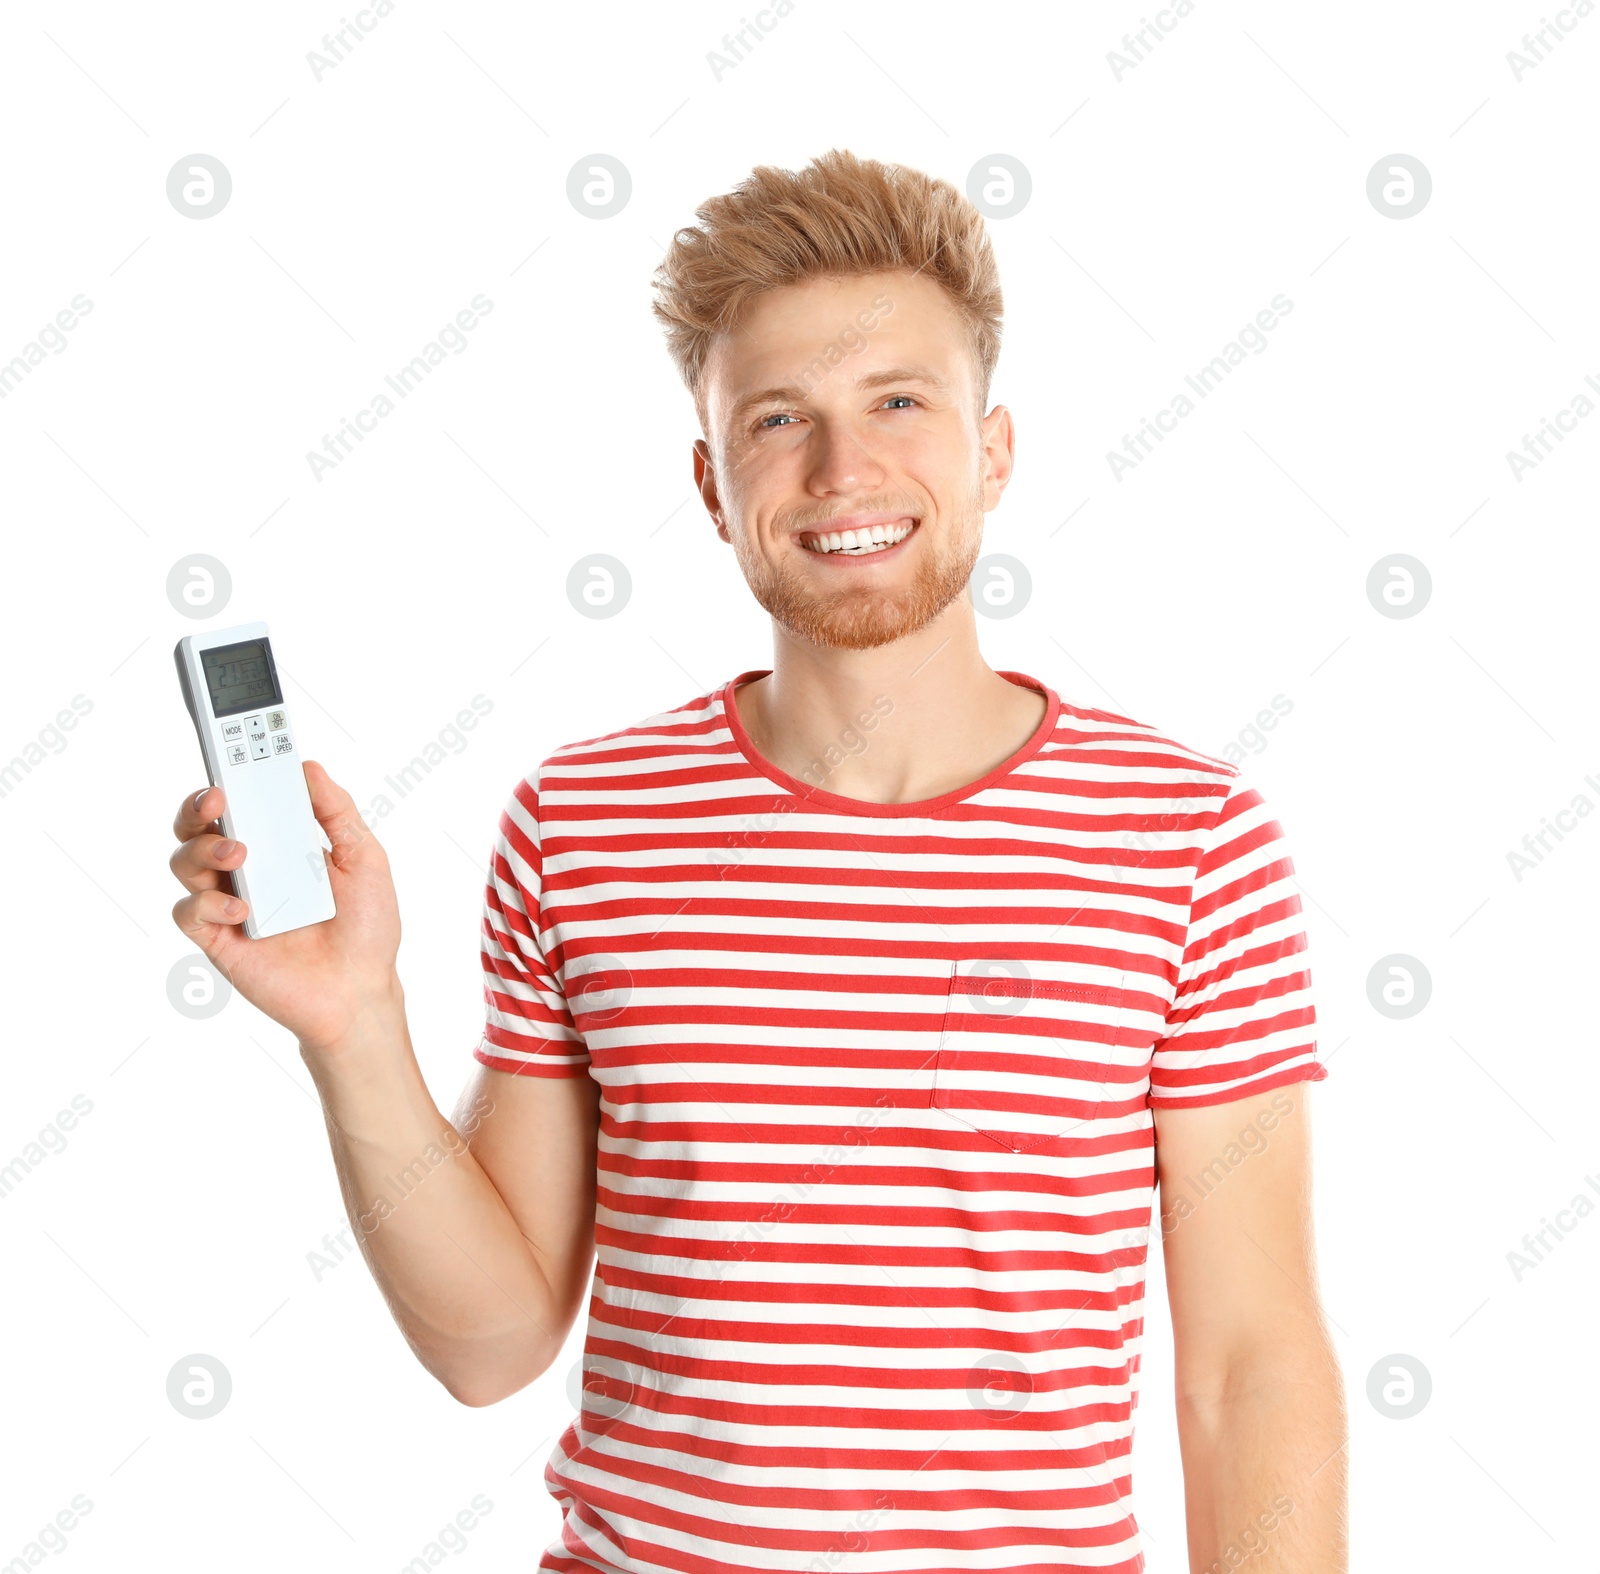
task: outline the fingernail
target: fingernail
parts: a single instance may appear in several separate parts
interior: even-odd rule
[[[203,789],[196,794],[194,801],[194,809],[198,812],[202,801],[210,789]]]
[[[218,841],[215,847],[215,854],[220,860],[229,857],[235,850],[238,844],[232,840],[224,838]]]
[[[228,898],[223,905],[223,914],[227,917],[236,917],[244,912],[244,903],[236,898]]]

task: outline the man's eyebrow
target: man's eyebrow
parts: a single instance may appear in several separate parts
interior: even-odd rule
[[[947,380],[930,368],[913,364],[868,374],[856,380],[855,386],[865,391],[896,384],[920,382],[946,394],[952,391]],[[729,421],[735,421],[758,406],[770,403],[792,403],[805,399],[811,391],[810,387],[792,384],[772,387],[749,394],[737,401],[730,411]]]

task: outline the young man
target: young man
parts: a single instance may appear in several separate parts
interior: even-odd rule
[[[1345,1571],[1343,1390],[1315,1292],[1305,1083],[1321,1079],[1299,901],[1278,823],[1236,769],[1130,718],[1068,702],[1045,682],[985,665],[965,587],[1014,462],[1010,412],[984,409],[998,351],[1001,293],[981,216],[947,183],[833,151],[798,174],[763,167],[678,234],[658,275],[657,310],[701,421],[693,468],[706,507],[774,626],[774,662],[629,727],[558,748],[515,786],[499,822],[482,919],[487,1024],[452,1127],[430,1099],[411,1048],[395,964],[400,925],[386,858],[344,790],[308,761],[313,804],[330,840],[337,919],[262,941],[245,939],[224,877],[248,856],[217,837],[214,787],[179,811],[175,920],[254,1003],[294,1031],[322,1096],[344,1196],[371,1268],[417,1357],[464,1404],[493,1404],[551,1366],[589,1290],[583,1405],[545,1469],[565,1521],[541,1568],[633,1574],[825,1570],[1137,1571],[1146,1566],[1129,1494],[1147,1248],[1156,1182],[1172,1313],[1191,1569]],[[399,1201],[385,1179],[404,1170],[424,1177]]]

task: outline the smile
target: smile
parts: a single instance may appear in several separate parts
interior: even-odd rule
[[[813,552],[826,555],[863,556],[874,555],[892,548],[909,537],[916,527],[916,520],[837,532],[802,535],[798,538],[803,546]]]

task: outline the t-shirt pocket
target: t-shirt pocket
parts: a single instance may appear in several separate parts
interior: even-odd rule
[[[1132,1067],[1121,1064],[1131,1046],[1119,1046],[1119,1026],[1124,1015],[1125,974],[1088,963],[978,959],[953,961],[929,1104],[1013,1152],[1024,1152],[1072,1134],[1102,1114],[1128,1105]]]

